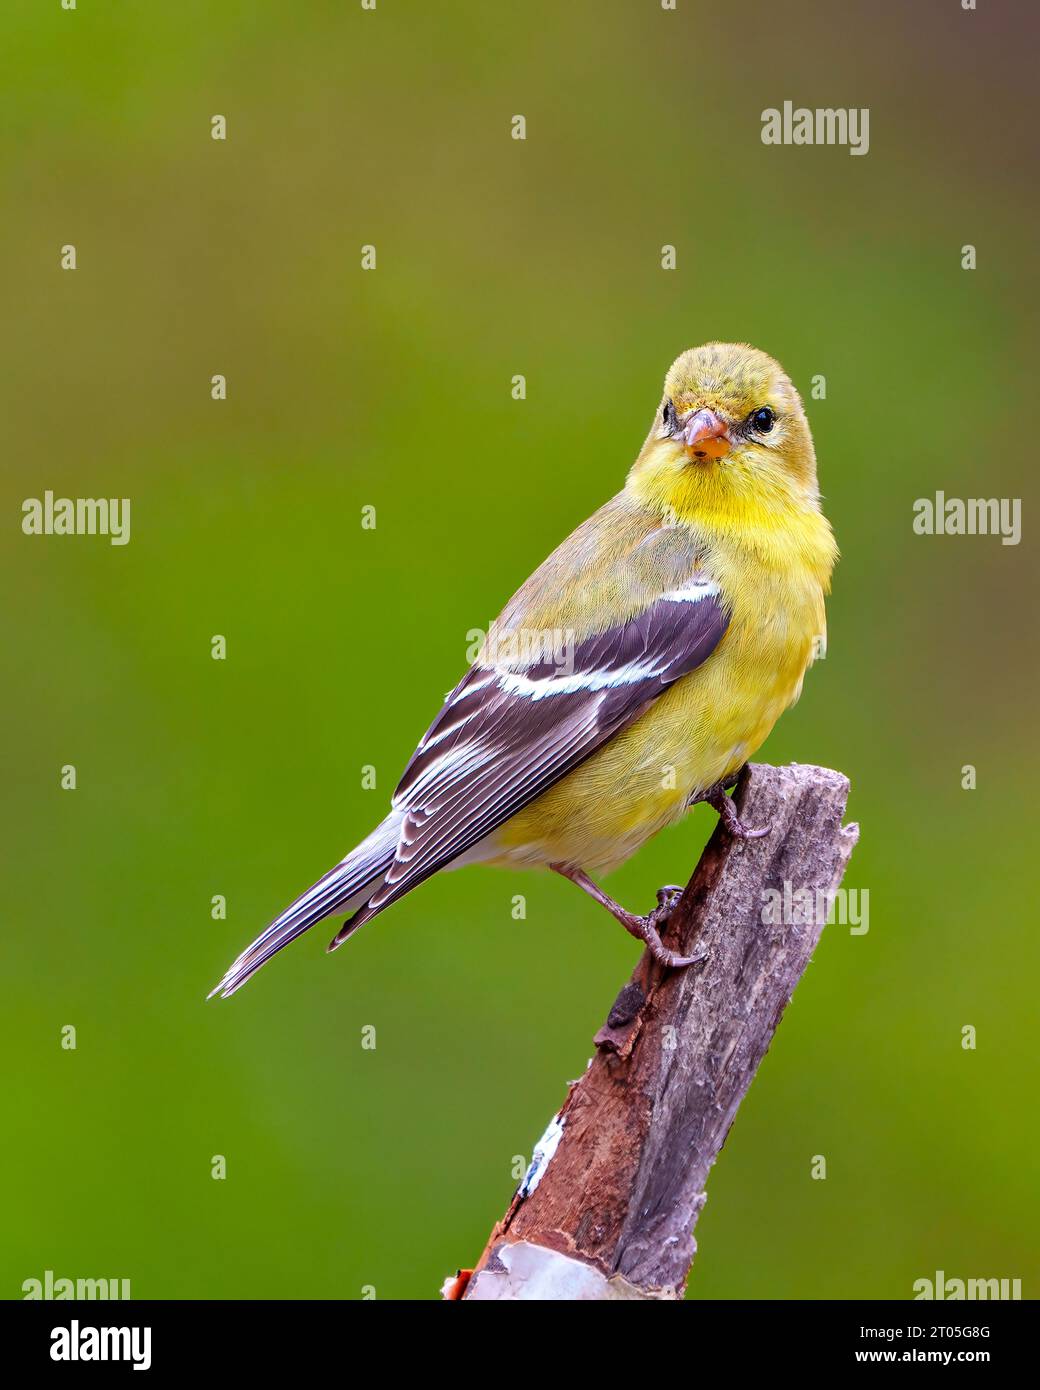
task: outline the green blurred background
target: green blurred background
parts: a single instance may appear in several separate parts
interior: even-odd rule
[[[780,358],[804,393],[824,373],[828,398],[809,402],[827,508],[843,550],[830,612],[830,648],[760,757],[829,764],[849,773],[862,834],[845,886],[869,890],[870,933],[829,927],[710,1180],[690,1297],[908,1297],[921,1276],[1018,1277],[1036,1291],[1036,929],[1029,787],[1036,774],[1035,554],[1032,507],[1036,211],[1030,46],[1036,25],[1010,4],[718,0],[506,4],[248,0],[170,5],[9,0],[3,11],[4,317],[5,806],[3,1295],[42,1275],[130,1278],[134,1297],[435,1297],[443,1276],[474,1259],[512,1192],[514,1155],[529,1156],[637,954],[635,944],[564,882],[480,868],[433,879],[330,960],[320,926],[226,1004],[204,995],[260,927],[377,821],[413,744],[464,667],[467,630],[484,625],[549,549],[623,481],[675,354],[709,338],[749,340]],[[21,503],[45,491],[132,498],[131,543],[21,535]],[[912,501],[939,488],[951,495],[1025,497],[1023,542],[913,535]],[[783,103],[870,108],[870,152],[762,146],[761,111]],[[690,870],[715,818],[704,808],[641,852],[608,885],[633,907]],[[227,374],[228,401],[210,400],[212,374]],[[377,271],[359,269],[363,243],[377,245]],[[64,243],[76,244],[78,270],[58,269]],[[959,268],[964,243],[978,246],[978,270]],[[228,118],[226,143],[209,138],[214,113]],[[527,894],[527,921],[511,919],[512,894]],[[212,895],[227,895],[227,921],[210,919]],[[59,789],[64,763],[76,764],[78,789]],[[510,139],[512,115],[527,116],[527,141]],[[662,244],[677,246],[677,270],[660,269]],[[814,1154],[827,1156],[827,1181],[810,1180]]]

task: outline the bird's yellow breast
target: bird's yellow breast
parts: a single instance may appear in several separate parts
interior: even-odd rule
[[[608,871],[621,863],[658,830],[682,816],[692,799],[737,769],[756,752],[783,711],[799,697],[805,671],[825,640],[824,598],[835,553],[830,528],[817,511],[775,525],[771,517],[736,534],[724,528],[698,528],[708,570],[719,583],[731,617],[726,633],[703,665],[679,680],[624,730],[503,826],[496,834],[497,862],[532,865],[565,862],[590,870]]]

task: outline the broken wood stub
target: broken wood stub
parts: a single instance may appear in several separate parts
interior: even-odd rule
[[[693,1229],[704,1202],[707,1176],[788,1002],[817,945],[827,912],[859,833],[856,825],[842,826],[848,791],[847,778],[828,769],[797,764],[784,767],[751,765],[733,795],[741,821],[748,826],[770,825],[768,837],[739,841],[717,826],[669,924],[666,943],[685,954],[706,948],[705,963],[667,972],[646,951],[596,1037],[596,1055],[559,1112],[551,1157],[527,1178],[493,1232],[464,1298],[568,1297],[544,1290],[574,1288],[574,1297],[681,1297],[696,1249]],[[809,902],[808,889],[816,910],[791,910],[791,904]]]

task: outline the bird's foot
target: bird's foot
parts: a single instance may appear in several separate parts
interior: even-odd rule
[[[656,894],[658,909],[666,909],[669,915],[677,905],[684,891],[683,887],[679,885],[665,885],[657,890]]]
[[[630,933],[644,942],[655,960],[666,968],[672,969],[681,968],[700,963],[707,959],[707,951],[703,949],[688,956],[684,956],[664,945],[660,936],[660,929],[667,925],[681,898],[683,891],[682,887],[670,885],[657,890],[657,907],[643,917],[622,910],[623,915],[618,918]]]
[[[667,968],[680,968],[699,963],[707,958],[706,950],[686,957],[666,947],[661,940],[659,929],[666,924],[684,892],[681,887],[670,885],[659,889],[657,895],[657,907],[644,916],[630,913],[614,900],[583,871],[567,864],[551,864],[550,868],[568,878],[609,911],[629,933],[645,943],[654,959]]]
[[[771,830],[771,825],[755,828],[745,826],[739,817],[731,799],[725,794],[724,785],[732,785],[732,779],[727,779],[727,783],[720,782],[706,792],[701,799],[711,805],[717,812],[727,831],[736,838],[744,840],[758,839],[767,836]]]

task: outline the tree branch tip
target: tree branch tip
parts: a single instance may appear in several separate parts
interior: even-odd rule
[[[554,1145],[544,1145],[535,1183],[524,1194],[518,1189],[503,1219],[495,1227],[463,1299],[654,1299],[682,1297],[696,1247],[693,1229],[705,1201],[707,1177],[823,930],[823,921],[771,920],[766,931],[763,903],[790,897],[792,886],[826,897],[836,892],[859,836],[858,822],[842,823],[851,783],[843,773],[813,765],[749,764],[742,770],[733,790],[740,810],[774,823],[774,834],[752,842],[733,838],[721,823],[713,832],[670,920],[668,932],[686,954],[694,942],[707,951],[707,961],[696,967],[666,971],[644,952],[595,1037],[596,1053],[557,1115]]]

